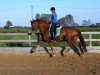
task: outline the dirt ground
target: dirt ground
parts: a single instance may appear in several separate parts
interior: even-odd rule
[[[60,55],[60,53],[56,53],[56,56],[55,57],[51,57],[45,52],[40,52],[42,53],[35,52],[37,53],[29,54],[28,53],[22,54],[6,53],[0,53],[0,75],[100,75],[100,54],[98,53],[89,53],[85,54],[83,58],[78,57],[76,54],[70,53],[65,53],[65,55],[63,56]]]

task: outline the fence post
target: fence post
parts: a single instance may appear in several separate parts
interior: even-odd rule
[[[31,34],[32,34],[29,30],[28,34],[29,38],[29,46],[31,46],[31,40],[30,42],[31,38]]]
[[[91,42],[92,38],[92,34],[89,34],[89,40],[90,38],[89,46],[92,47],[92,40]]]

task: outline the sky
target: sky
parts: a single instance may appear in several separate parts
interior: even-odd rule
[[[90,19],[91,23],[100,23],[100,0],[0,0],[0,27],[3,27],[5,25],[6,21],[10,20],[13,24],[15,26],[31,26],[30,23],[31,18],[32,20],[31,11],[31,6],[33,6],[33,19],[35,16],[35,14],[51,14],[50,9],[51,7],[55,7],[56,8],[56,12],[58,17],[58,19],[67,15],[68,14],[70,14],[74,16],[74,18],[75,22],[81,24],[83,20],[87,20]]]

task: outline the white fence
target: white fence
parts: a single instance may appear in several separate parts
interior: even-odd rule
[[[98,39],[92,39],[92,35],[99,34],[100,36],[100,32],[82,32],[82,34],[88,34],[89,35],[89,39],[85,39],[85,41],[89,41],[89,46],[91,47],[92,46],[92,42],[97,41],[95,42],[100,42],[100,38]]]
[[[29,46],[31,43],[32,42],[37,42],[37,40],[31,40],[30,36],[31,37],[32,36],[27,34],[29,33],[0,33],[0,36],[6,36],[4,35],[9,36],[17,36],[21,35],[22,36],[26,36],[24,35],[28,36],[28,40],[12,40],[14,39],[10,40],[0,40],[0,43],[6,43],[6,42],[8,43],[15,42],[13,43],[17,42],[15,43],[20,42],[29,42]],[[35,35],[33,34],[32,34],[33,36]],[[29,32],[30,34],[30,31]]]
[[[0,40],[0,43],[9,42],[28,42],[30,46],[31,42],[36,42],[38,40],[32,40],[30,39],[30,35],[29,35],[26,33],[0,33],[0,36],[7,35],[5,36],[9,36],[13,35],[14,36],[19,35],[24,36],[22,35],[27,35],[29,39],[27,40]],[[89,42],[89,47],[93,47],[92,44],[92,42],[96,41],[97,43],[100,42],[100,39],[92,39],[92,35],[98,34],[99,36],[100,34],[100,32],[82,32],[82,34],[86,34],[89,35],[89,38],[84,40]],[[32,34],[33,36],[35,35],[33,34]],[[100,49],[100,46],[98,46],[99,47]],[[97,46],[96,45],[96,47],[97,47]]]

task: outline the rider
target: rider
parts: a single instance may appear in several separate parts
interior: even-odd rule
[[[54,39],[56,35],[56,29],[57,19],[57,15],[55,9],[55,7],[51,7],[51,9],[50,9],[52,13],[51,18],[51,22],[50,23],[52,24],[50,28],[50,30],[51,40],[55,40]]]

